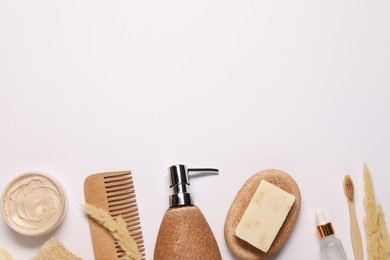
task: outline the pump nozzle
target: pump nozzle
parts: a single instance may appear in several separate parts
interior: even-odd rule
[[[194,177],[207,175],[212,174],[217,174],[219,173],[218,169],[208,168],[189,168],[188,169],[186,165],[178,164],[170,167],[169,168],[170,186],[173,190],[173,194],[170,197],[170,207],[189,205],[193,205],[191,195],[188,191],[187,185],[190,185],[189,178],[189,172],[194,173],[190,175]]]

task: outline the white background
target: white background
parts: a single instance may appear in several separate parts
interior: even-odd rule
[[[68,194],[69,210],[63,224],[49,236],[30,238],[17,235],[0,220],[0,246],[9,250],[16,259],[29,259],[50,236],[56,236],[71,251],[86,259],[94,259],[87,219],[79,207],[84,202],[83,181],[90,173],[132,169],[148,259],[152,259],[155,240],[162,217],[168,206],[169,186],[166,169],[172,164],[183,163],[191,167],[215,167],[220,169],[220,175],[194,179],[191,188],[196,205],[200,207],[214,232],[224,259],[234,259],[224,241],[223,230],[226,214],[236,194],[245,181],[256,172],[268,168],[277,168],[287,172],[297,181],[302,193],[302,204],[300,216],[293,232],[277,259],[319,259],[319,241],[316,233],[314,211],[321,207],[332,221],[350,260],[353,256],[349,235],[349,215],[342,185],[344,174],[351,174],[356,186],[357,213],[364,241],[365,234],[362,222],[364,216],[362,166],[365,161],[371,169],[377,198],[384,208],[386,220],[390,224],[390,137],[390,2],[386,0],[370,1],[310,1],[306,0],[290,1],[56,1],[0,1],[0,192],[14,176],[29,170],[43,171],[59,179]]]

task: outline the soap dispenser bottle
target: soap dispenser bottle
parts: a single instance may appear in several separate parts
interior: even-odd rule
[[[189,183],[189,173],[194,175],[201,176],[208,174],[218,174],[218,169],[189,169],[184,165],[174,165],[169,168],[170,186],[173,192],[170,198],[170,207],[166,212],[161,223],[156,242],[154,253],[154,260],[162,260],[203,259],[218,260],[222,259],[216,240],[205,218],[198,207],[193,204],[191,195],[188,189]]]

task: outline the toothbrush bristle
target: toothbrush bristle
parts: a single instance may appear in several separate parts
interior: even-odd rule
[[[351,177],[348,175],[347,174],[344,178],[344,190],[346,195],[348,199],[352,201],[354,198],[354,186]]]

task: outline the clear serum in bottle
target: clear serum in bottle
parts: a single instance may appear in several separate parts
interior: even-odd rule
[[[347,259],[342,243],[336,236],[331,222],[327,220],[323,211],[321,210],[316,210],[317,224],[317,230],[319,234],[320,238],[320,242],[321,258],[323,260],[347,260]]]

